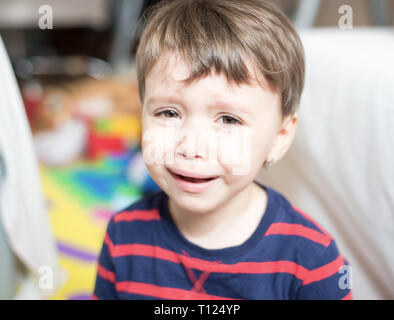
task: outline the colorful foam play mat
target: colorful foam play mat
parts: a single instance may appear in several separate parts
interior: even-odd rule
[[[141,196],[158,188],[149,176],[144,166],[140,150],[134,150],[117,154],[108,155],[95,161],[82,160],[60,167],[41,166],[41,174],[44,191],[48,204],[51,224],[55,235],[60,264],[67,273],[68,279],[64,286],[50,299],[70,299],[75,300],[90,299],[94,288],[97,266],[97,260],[103,241],[107,224],[112,214],[138,200]]]

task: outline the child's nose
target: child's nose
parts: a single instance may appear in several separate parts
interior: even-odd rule
[[[182,128],[178,135],[177,144],[175,149],[176,157],[180,157],[188,160],[199,159],[204,160],[208,154],[206,149],[208,137],[207,136],[208,130],[204,129],[204,128],[201,124],[197,122],[193,122],[186,125]]]

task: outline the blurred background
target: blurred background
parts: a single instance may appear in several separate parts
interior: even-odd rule
[[[138,43],[137,24],[144,10],[157,1],[123,0],[0,0],[0,34],[5,50],[0,53],[0,97],[0,158],[3,168],[0,196],[3,202],[0,208],[0,260],[3,268],[0,272],[0,299],[30,298],[65,299],[89,299],[94,287],[97,257],[101,247],[107,223],[113,213],[136,201],[143,195],[158,189],[147,173],[141,156],[140,143],[141,132],[140,109],[135,67],[135,53]],[[301,34],[315,34],[321,30],[331,30],[347,37],[359,30],[391,30],[394,20],[394,1],[376,0],[284,0],[272,1],[290,17]],[[355,298],[394,298],[392,289],[385,286],[371,267],[371,271],[358,277],[367,284],[356,290]],[[337,227],[342,224],[328,221],[329,231],[339,238],[339,243],[356,265],[365,258],[356,254],[351,239],[340,236],[347,231]],[[338,23],[342,14],[338,11],[343,4],[352,8],[352,30],[340,30]],[[384,265],[390,262],[384,272],[393,280],[392,255],[388,256],[386,247],[382,252]],[[54,283],[42,281],[42,277],[49,274],[41,268],[44,255],[53,273]],[[386,218],[392,221],[392,184],[387,187],[389,207]],[[340,53],[340,48],[335,46],[336,37],[331,37],[333,51]],[[271,176],[272,186],[279,179]],[[329,210],[322,209],[323,218]],[[23,229],[21,220],[27,224]],[[393,40],[392,33],[388,39]]]

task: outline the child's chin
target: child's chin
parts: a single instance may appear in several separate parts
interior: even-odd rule
[[[190,213],[190,214],[197,215],[202,215],[210,213],[218,207],[217,200],[218,199],[213,199],[216,201],[210,201],[207,199],[206,201],[202,201],[200,197],[193,197],[193,195],[183,195],[179,197],[177,197],[174,199],[178,205],[181,209]]]

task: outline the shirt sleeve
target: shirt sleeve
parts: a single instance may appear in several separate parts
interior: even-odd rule
[[[111,239],[112,233],[112,219],[108,225],[101,251],[100,252],[97,265],[97,272],[95,285],[94,292],[92,298],[96,300],[113,300],[118,299],[116,288],[116,275],[112,258],[113,247],[113,243]]]
[[[297,299],[302,300],[352,300],[352,293],[351,289],[352,285],[352,270],[347,262],[338,251],[335,241],[332,240],[329,246],[317,254],[314,260],[315,268],[309,271],[306,277],[303,281],[297,293]]]

